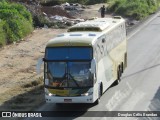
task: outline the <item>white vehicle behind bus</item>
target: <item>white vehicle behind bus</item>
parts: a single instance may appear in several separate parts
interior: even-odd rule
[[[98,104],[100,98],[105,91],[115,82],[118,84],[120,82],[120,78],[123,72],[127,65],[127,44],[125,24],[125,20],[118,16],[111,18],[97,18],[93,20],[87,20],[89,21],[79,23],[69,28],[67,32],[59,35],[53,39],[48,42],[46,46],[44,59],[44,74],[45,94],[45,98],[47,103],[92,103],[97,102]]]

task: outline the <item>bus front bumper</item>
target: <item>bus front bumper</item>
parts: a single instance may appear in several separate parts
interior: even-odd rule
[[[47,103],[94,103],[93,98],[93,96],[91,95],[87,96],[83,96],[69,97],[65,97],[53,96],[45,95],[45,99]]]

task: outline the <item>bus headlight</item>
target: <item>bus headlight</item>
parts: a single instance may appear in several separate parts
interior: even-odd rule
[[[50,94],[49,92],[48,96],[52,96],[51,92]]]
[[[45,95],[51,96],[55,96],[57,95],[50,93],[45,87]]]
[[[52,96],[57,96],[55,94],[49,93],[45,95]]]
[[[47,95],[51,96],[55,96],[55,94],[50,93]]]
[[[88,96],[93,94],[93,92],[88,92],[86,93],[80,95],[82,96]]]

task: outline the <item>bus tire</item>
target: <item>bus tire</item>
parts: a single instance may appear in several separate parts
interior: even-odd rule
[[[95,105],[98,105],[100,103],[100,99],[98,98],[95,103]]]
[[[95,103],[96,103],[97,106],[100,102],[100,99],[103,93],[103,89],[102,82],[99,88],[98,94],[98,98]]]
[[[120,78],[122,74],[122,66],[120,64],[118,67],[118,77],[117,77],[120,81]]]
[[[119,64],[117,71],[117,79],[115,83],[117,85],[120,83],[121,79],[120,79],[122,72],[121,74],[121,69]]]
[[[124,65],[122,61],[121,66],[121,73],[125,72],[124,71]]]
[[[127,66],[127,53],[125,53],[124,58],[124,65],[126,69]]]

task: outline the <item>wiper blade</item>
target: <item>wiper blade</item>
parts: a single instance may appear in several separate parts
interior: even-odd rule
[[[77,86],[77,87],[81,87],[79,85],[72,75],[69,73],[69,75],[73,81],[74,81]]]

